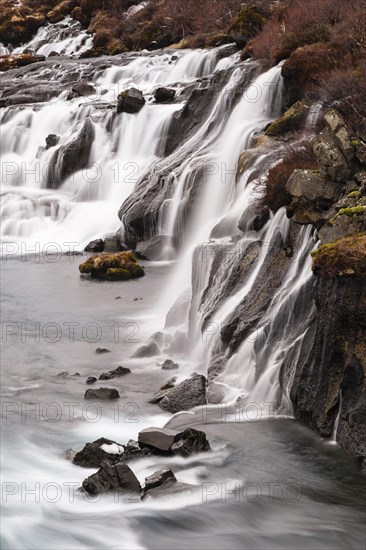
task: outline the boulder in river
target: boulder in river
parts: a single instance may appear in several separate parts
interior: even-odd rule
[[[99,347],[96,349],[96,353],[99,354],[109,353],[110,351],[109,349],[105,348],[99,348]]]
[[[92,384],[96,382],[97,382],[97,378],[93,376],[91,376],[87,378],[86,383],[88,384]]]
[[[84,480],[82,484],[82,488],[91,495],[96,495],[112,491],[124,492],[130,494],[139,495],[141,492],[141,486],[135,474],[127,464],[120,462],[114,465],[107,460],[103,461],[99,470]]]
[[[82,82],[81,82],[74,84],[71,91],[67,99],[71,99],[77,97],[83,97],[92,95],[96,93],[96,90],[94,86],[88,83]]]
[[[174,100],[176,94],[175,90],[171,88],[159,87],[159,88],[155,90],[154,95],[155,101],[158,103],[164,103],[169,102]]]
[[[104,251],[104,240],[102,239],[97,239],[88,243],[88,244],[84,249],[84,251],[89,252],[93,252],[95,253]]]
[[[126,367],[120,366],[106,373],[102,373],[99,377],[99,380],[107,380],[112,379],[116,377],[120,377],[125,375],[131,373],[131,370]]]
[[[139,265],[136,258],[132,252],[121,252],[117,253],[105,253],[98,255],[94,255],[78,266],[81,274],[90,274],[91,278],[108,280],[112,281],[133,279],[145,276],[144,268]]]
[[[150,449],[156,454],[178,454],[182,456],[188,456],[197,453],[210,451],[210,446],[205,433],[193,428],[188,428],[182,431],[177,431],[166,428],[159,428],[151,427],[141,431],[138,436],[138,440],[140,447],[146,447]]]
[[[166,383],[162,385],[160,389],[149,399],[149,403],[155,404],[159,402],[163,399],[170,389],[172,389],[175,385],[176,381],[176,377],[172,377],[174,378],[169,379]]]
[[[206,378],[202,375],[195,375],[175,386],[170,390],[167,393],[159,403],[159,406],[165,410],[174,413],[189,410],[194,407],[206,404]]]
[[[170,359],[166,359],[162,365],[162,370],[175,370],[179,368],[179,364]]]
[[[57,145],[61,137],[55,134],[50,134],[46,137],[45,142],[46,140],[46,149],[48,149]]]
[[[73,459],[73,463],[79,466],[87,468],[96,468],[100,467],[102,462],[107,459],[112,463],[119,462],[124,451],[123,446],[113,441],[106,438],[101,438],[91,443],[87,443],[82,450],[76,453]]]
[[[121,92],[118,96],[117,109],[117,113],[125,113],[134,114],[139,112],[142,108],[145,105],[146,101],[141,91],[135,88],[131,88]]]
[[[85,399],[106,400],[111,400],[120,398],[119,392],[115,389],[111,388],[97,388],[95,389],[90,389],[86,390],[84,397]]]

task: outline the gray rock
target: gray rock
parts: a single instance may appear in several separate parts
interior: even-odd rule
[[[97,378],[93,376],[91,376],[87,378],[86,383],[88,384],[92,384],[96,382],[97,382]]]
[[[206,404],[206,378],[201,375],[195,375],[179,384],[170,390],[168,392],[159,403],[159,406],[163,409],[173,413],[181,411],[189,410],[197,406]]]
[[[82,82],[73,85],[72,89],[72,93],[74,97],[82,97],[92,95],[96,93],[96,90],[94,86],[88,83]]]
[[[139,242],[136,247],[136,252],[137,256],[148,260],[155,261],[159,261],[163,259],[168,257],[174,253],[175,248],[174,243],[170,237],[166,236],[155,236],[145,241]]]
[[[110,351],[109,349],[105,348],[99,348],[99,347],[96,349],[96,353],[99,354],[109,353]]]
[[[171,469],[160,470],[155,472],[151,475],[145,478],[145,482],[144,495],[150,490],[160,486],[164,484],[172,484],[177,482],[176,477]]]
[[[176,377],[172,377],[174,378],[169,379],[152,397],[149,401],[149,403],[155,404],[159,402],[163,399],[170,389],[174,387],[176,382]]]
[[[323,175],[316,171],[310,170],[295,170],[286,185],[286,189],[294,198],[303,198],[312,201],[320,200],[331,204],[339,196],[339,186],[333,182],[327,180]]]
[[[207,452],[211,450],[210,446],[205,433],[201,431],[191,428],[187,428],[182,432],[178,433],[175,438],[175,442],[173,444],[170,449],[172,453],[185,457],[202,452]]]
[[[321,132],[314,142],[313,150],[319,165],[320,165],[329,179],[340,182],[345,182],[351,177],[351,169],[345,156],[340,148],[334,135],[328,127]]]
[[[97,239],[90,242],[89,243],[84,249],[84,251],[89,252],[97,253],[98,252],[103,252],[104,250],[104,240],[102,239]]]
[[[118,97],[117,109],[117,113],[126,113],[133,114],[138,113],[142,109],[146,102],[145,98],[143,97],[143,93],[139,90],[135,88],[131,88],[120,93]]]
[[[163,428],[158,428],[153,427],[142,430],[138,435],[138,443],[142,446],[146,446],[154,448],[156,450],[164,452],[168,452],[175,441],[176,436],[177,432]]]
[[[324,114],[324,119],[329,129],[333,134],[338,145],[344,156],[349,163],[354,159],[355,153],[347,127],[344,120],[338,111],[331,109]]]
[[[104,251],[107,252],[113,253],[114,252],[119,252],[127,249],[126,248],[123,244],[122,244],[118,235],[114,235],[112,236],[106,237],[104,240]]]
[[[162,366],[162,370],[175,370],[179,368],[179,364],[169,359],[165,360]]]
[[[102,462],[100,469],[94,474],[85,479],[82,484],[82,488],[91,495],[96,495],[112,491],[116,491],[135,495],[139,495],[141,491],[141,487],[137,478],[129,466],[121,462],[114,465],[107,460]]]
[[[139,358],[150,357],[155,356],[160,354],[160,349],[158,345],[154,340],[150,340],[148,343],[143,345],[139,347],[133,355],[132,357],[135,358]]]
[[[131,370],[126,367],[120,366],[106,373],[102,373],[99,377],[99,380],[107,380],[112,379],[116,377],[120,377],[125,375],[131,373]]]
[[[84,397],[85,399],[106,400],[111,400],[120,398],[119,392],[115,389],[109,388],[99,388],[97,389],[90,389],[86,390]]]

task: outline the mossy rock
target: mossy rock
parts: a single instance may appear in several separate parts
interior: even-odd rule
[[[366,233],[354,235],[323,245],[316,250],[312,252],[313,264],[313,270],[314,274],[325,278],[330,278],[350,276],[366,277]]]
[[[262,9],[253,5],[246,5],[241,9],[228,29],[227,34],[239,47],[244,47],[250,39],[254,38],[263,28],[268,19],[268,14]]]
[[[81,274],[88,274],[91,278],[114,281],[119,280],[126,280],[143,277],[145,275],[144,268],[138,264],[136,257],[132,252],[119,252],[117,253],[105,253],[93,256],[87,259],[86,261],[79,265],[79,270]]]
[[[291,131],[295,131],[299,129],[301,125],[306,118],[308,114],[309,110],[309,106],[301,102],[296,102],[291,108],[286,111],[284,115],[275,121],[268,127],[266,131],[266,135],[272,137],[276,137],[284,134]]]

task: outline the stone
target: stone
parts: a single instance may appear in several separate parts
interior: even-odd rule
[[[136,351],[132,356],[134,358],[152,357],[160,354],[160,348],[157,342],[152,338],[147,342],[147,343],[139,347]]]
[[[118,97],[117,106],[117,113],[126,113],[133,114],[138,113],[142,109],[146,102],[145,98],[143,97],[143,93],[139,90],[135,88],[131,88],[121,92]]]
[[[153,395],[151,399],[149,399],[149,403],[155,404],[161,401],[165,396],[171,388],[173,388],[176,382],[176,377],[174,377],[169,380]]]
[[[79,270],[82,275],[88,274],[93,279],[98,279],[114,281],[115,280],[127,280],[142,277],[145,275],[144,268],[139,265],[136,258],[132,252],[119,252],[117,253],[105,253],[92,256],[86,261],[79,265]]]
[[[37,62],[45,60],[45,57],[40,55],[32,55],[28,53],[24,53],[20,54],[11,54],[3,56],[0,56],[0,71],[6,71],[15,68],[21,67]]]
[[[197,430],[193,428],[188,428],[176,435],[175,440],[173,444],[170,449],[173,453],[185,457],[202,452],[209,452],[211,449],[205,433],[202,431]]]
[[[168,481],[161,485],[151,489],[143,495],[142,499],[157,498],[168,496],[172,496],[185,491],[190,491],[196,488],[192,485],[175,481]]]
[[[173,413],[189,410],[194,407],[206,404],[206,378],[201,375],[195,375],[177,385],[168,392],[159,403],[159,406],[163,409]]]
[[[331,204],[339,196],[339,186],[333,182],[329,181],[319,172],[312,170],[294,170],[294,171],[286,185],[287,192],[296,198],[304,198],[311,201],[321,200]]]
[[[93,376],[91,376],[87,378],[86,383],[89,384],[95,384],[93,383],[97,382],[97,378]]]
[[[157,103],[164,103],[169,102],[174,100],[176,93],[174,89],[162,87],[157,88],[154,93],[154,98]]]
[[[287,110],[284,115],[269,125],[265,132],[267,136],[273,137],[282,135],[288,132],[298,130],[307,117],[309,110],[309,106],[299,101]]]
[[[61,137],[55,134],[51,134],[47,136],[45,140],[46,142],[46,149],[48,149],[57,145]]]
[[[99,468],[102,462],[107,459],[112,463],[119,462],[123,453],[123,446],[113,441],[106,438],[101,438],[91,443],[86,443],[83,449],[76,453],[73,459],[73,463],[79,466],[87,468]]]
[[[352,161],[355,155],[354,149],[352,145],[350,136],[347,127],[343,118],[337,110],[331,109],[325,113],[324,120],[328,128],[334,136],[338,146],[349,164]]]
[[[138,434],[138,443],[142,446],[152,447],[155,450],[168,453],[175,440],[177,432],[163,428],[150,427],[143,430]]]
[[[238,227],[240,231],[245,232],[249,230],[259,231],[266,225],[270,218],[270,211],[268,207],[258,209],[258,207],[253,205],[249,205],[245,210],[242,215],[238,223]]]
[[[97,239],[90,242],[89,243],[84,249],[84,251],[89,252],[95,252],[93,253],[103,252],[104,250],[104,240],[102,239]]]
[[[171,469],[166,469],[162,470],[158,470],[151,475],[145,478],[145,482],[144,495],[150,490],[167,483],[174,483],[177,481],[175,475]]]
[[[108,400],[119,399],[120,397],[119,393],[116,389],[108,388],[100,388],[96,389],[90,389],[86,390],[84,397],[86,399],[104,400]]]
[[[344,183],[349,180],[351,173],[351,169],[346,158],[340,148],[334,135],[328,127],[324,130],[323,130],[315,140],[313,146],[313,150],[318,163],[328,178],[331,180]]]
[[[106,373],[102,373],[99,377],[99,380],[107,380],[112,379],[116,377],[120,377],[125,375],[131,373],[131,370],[126,367],[120,366]]]
[[[179,368],[179,364],[169,359],[166,359],[162,365],[162,370],[175,370]]]
[[[65,459],[71,462],[73,462],[74,458],[76,454],[76,452],[72,449],[70,448],[66,450],[65,455]]]
[[[92,495],[96,495],[112,491],[116,491],[135,495],[139,495],[141,492],[141,487],[137,478],[129,466],[121,462],[114,465],[107,460],[103,461],[99,470],[84,480],[82,484],[82,489]]]
[[[111,235],[113,236],[106,237],[104,240],[104,251],[107,252],[113,253],[114,252],[119,252],[125,250],[125,248],[121,242],[118,235]]]
[[[76,84],[72,87],[72,91],[73,97],[83,97],[93,95],[97,92],[94,86],[88,83],[82,82]]]
[[[167,258],[170,256],[174,255],[175,245],[176,244],[172,238],[167,236],[155,236],[145,241],[142,241],[137,244],[135,251],[137,256],[147,260],[154,261],[159,261]]]
[[[97,355],[98,354],[101,354],[110,353],[110,350],[106,348],[99,348],[99,346],[96,350]]]

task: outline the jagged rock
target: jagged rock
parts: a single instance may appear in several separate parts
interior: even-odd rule
[[[163,409],[173,413],[189,410],[197,406],[206,404],[206,378],[201,375],[195,375],[190,378],[175,386],[170,390],[168,392],[159,403],[159,406]]]
[[[243,232],[250,230],[259,231],[266,225],[270,218],[270,211],[268,207],[265,207],[258,210],[258,207],[250,205],[243,213],[240,219],[238,224],[238,228]]]
[[[98,255],[91,256],[88,260],[79,265],[79,270],[82,275],[88,274],[91,278],[114,281],[119,280],[126,280],[143,277],[145,275],[144,268],[138,264],[136,258],[132,252],[119,252],[117,253],[105,253]]]
[[[165,370],[175,370],[179,368],[179,364],[169,359],[168,359],[166,360],[165,360],[162,366],[162,369]]]
[[[57,145],[61,137],[55,134],[51,134],[47,136],[45,140],[46,142],[46,149],[48,149]]]
[[[210,451],[210,446],[205,433],[201,431],[192,428],[188,428],[181,432],[172,430],[165,428],[156,428],[152,427],[141,431],[138,436],[138,440],[141,447],[147,447],[155,453],[160,453],[164,454],[169,453],[178,454],[182,456],[188,456],[197,453]]]
[[[146,102],[142,92],[135,88],[131,88],[121,92],[118,97],[117,108],[117,113],[123,113],[121,112],[132,114],[138,113],[142,109]]]
[[[286,185],[286,190],[294,199],[287,209],[288,216],[292,218],[295,223],[303,224],[314,223],[318,221],[322,216],[318,214],[328,209],[339,196],[341,188],[338,184],[328,180],[319,172],[311,170],[295,170]]]
[[[76,453],[73,459],[73,463],[79,466],[87,468],[96,468],[100,467],[102,462],[107,459],[112,463],[116,463],[121,461],[121,455],[123,455],[123,446],[113,441],[106,438],[101,438],[91,443],[87,443],[82,450]]]
[[[357,139],[352,141],[352,145],[355,149],[357,159],[363,164],[366,165],[366,143],[364,142],[360,139]]]
[[[160,354],[160,347],[162,343],[163,334],[159,332],[151,336],[151,337],[147,343],[139,347],[132,357],[135,358],[150,357],[155,356]]]
[[[174,454],[178,454],[184,457],[190,456],[190,455],[202,452],[207,452],[211,450],[209,443],[204,432],[191,428],[187,428],[182,432],[177,435],[173,444],[170,449]]]
[[[149,403],[155,404],[159,402],[163,399],[170,389],[174,387],[176,382],[176,377],[172,377],[174,378],[169,379],[166,383],[162,385],[160,389],[153,395],[151,399],[149,399]]]
[[[97,378],[93,376],[91,376],[87,378],[86,383],[89,384],[95,384],[93,383],[97,382]]]
[[[176,94],[175,90],[170,88],[161,87],[156,90],[155,89],[154,95],[155,101],[158,103],[164,103],[169,102],[174,100]]]
[[[144,458],[152,454],[151,450],[146,447],[140,447],[139,443],[133,440],[129,440],[128,444],[124,447],[123,461],[126,462],[140,458]]]
[[[151,475],[145,478],[145,482],[144,495],[149,491],[164,484],[169,484],[176,483],[176,477],[171,469],[166,469],[164,470],[159,470],[155,472]]]
[[[99,348],[99,347],[96,349],[96,353],[99,354],[109,353],[110,351],[109,349],[105,348]]]
[[[57,189],[66,178],[70,176],[75,172],[83,169],[88,165],[91,147],[93,143],[95,135],[95,129],[90,117],[87,117],[80,131],[75,139],[71,142],[60,147],[55,153],[51,160],[48,175],[48,187],[52,189]]]
[[[107,252],[111,253],[123,251],[125,250],[125,248],[121,242],[119,236],[117,235],[112,235],[114,236],[106,237],[104,240],[104,251]]]
[[[271,137],[278,136],[291,131],[295,131],[299,129],[306,118],[308,114],[309,110],[309,106],[299,101],[287,110],[284,115],[269,125],[269,126],[266,130],[266,135]]]
[[[107,380],[112,379],[116,377],[120,377],[125,375],[131,373],[131,371],[128,367],[119,366],[117,368],[106,373],[102,373],[99,377],[99,380]]]
[[[314,141],[313,149],[317,160],[327,177],[331,180],[344,183],[350,178],[352,171],[346,156],[349,156],[348,142],[349,136],[345,138],[346,129],[342,127],[336,134],[333,128],[337,128],[336,124],[333,120],[333,116],[329,114],[328,119],[327,126]],[[355,154],[351,145],[353,155]]]
[[[344,120],[338,111],[331,109],[325,113],[324,118],[325,122],[327,126],[334,136],[338,146],[343,154],[349,164],[354,158],[355,154],[354,149],[352,145],[350,136],[346,125]]]
[[[95,252],[93,253],[103,252],[104,250],[104,240],[102,239],[97,239],[90,242],[89,243],[84,249],[84,251],[89,252]]]
[[[82,484],[82,488],[91,495],[96,495],[112,491],[124,492],[126,493],[139,495],[141,491],[141,487],[137,478],[129,466],[121,462],[114,465],[107,460],[102,462],[100,469],[94,474],[85,479]]]
[[[359,204],[360,191],[355,191],[349,196],[342,199],[335,204],[332,210],[333,214],[321,228],[318,232],[319,237],[323,244],[332,242],[342,238],[356,234],[362,233],[366,231],[366,207]]]
[[[90,389],[86,390],[84,397],[85,399],[106,400],[111,400],[120,398],[119,392],[115,389],[111,388],[99,388],[97,389]]]
[[[237,15],[234,21],[230,26],[227,32],[228,36],[236,43],[238,47],[243,48],[248,42],[252,38],[262,29],[268,18],[268,14],[261,8],[253,5],[245,5]]]

